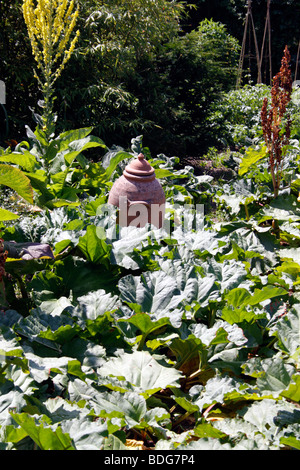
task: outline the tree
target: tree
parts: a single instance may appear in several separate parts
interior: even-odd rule
[[[148,1],[136,0],[121,1],[117,0],[108,1],[98,0],[76,0],[80,7],[80,15],[77,20],[81,35],[71,59],[66,65],[66,72],[56,80],[56,92],[57,98],[54,104],[54,110],[59,116],[57,124],[58,130],[86,125],[95,125],[104,136],[114,128],[116,122],[127,123],[135,109],[136,99],[127,92],[123,85],[135,71],[138,62],[146,55],[151,55],[159,45],[177,35],[179,30],[179,16],[184,13],[184,7],[182,2],[163,0]],[[33,113],[40,98],[38,84],[32,73],[32,57],[31,46],[22,12],[22,0],[2,0],[0,4],[0,79],[4,80],[7,86],[7,109],[10,127],[8,136],[20,141],[25,137],[25,124],[34,125]]]
[[[64,117],[64,125],[91,125],[96,126],[96,130],[105,141],[114,143],[116,132],[119,137],[118,142],[122,145],[127,145],[131,134],[136,136],[143,124],[137,116],[138,99],[132,92],[128,84],[135,80],[137,72],[143,67],[146,62],[153,60],[160,49],[166,43],[177,37],[180,31],[179,21],[185,10],[183,2],[163,0],[130,0],[94,1],[82,2],[79,24],[81,34],[79,45],[72,61],[68,67],[68,77],[64,76],[59,81],[60,88],[57,103],[60,103],[60,115]],[[127,135],[126,142],[121,139]]]
[[[139,100],[137,115],[148,124],[145,140],[152,149],[180,154],[186,154],[197,156],[207,149],[211,136],[207,126],[207,119],[210,114],[212,105],[220,96],[222,92],[228,91],[235,83],[240,47],[237,40],[228,34],[226,27],[220,23],[204,20],[200,25],[198,29],[179,37],[168,43],[152,61],[145,62],[137,71],[136,76],[127,84],[128,88]]]

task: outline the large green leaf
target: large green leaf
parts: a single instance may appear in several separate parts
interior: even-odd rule
[[[243,364],[242,368],[245,374],[257,378],[257,387],[260,392],[265,394],[269,393],[276,397],[278,397],[280,393],[288,387],[291,382],[291,377],[295,372],[295,368],[291,365],[284,363],[279,355],[278,355],[273,358],[264,359],[252,358]]]
[[[34,418],[25,413],[18,414],[13,412],[12,416],[14,420],[38,446],[42,450],[75,450],[75,449],[69,435],[62,432],[60,427],[55,428],[57,429],[52,429],[44,423],[38,424]]]
[[[157,272],[146,272],[141,277],[129,275],[121,279],[118,284],[119,289],[121,293],[121,299],[130,305],[134,304],[140,306],[140,311],[149,313],[154,312],[156,313],[161,311],[175,309],[184,298],[177,286],[176,280],[162,271]]]
[[[213,257],[205,265],[208,274],[215,277],[215,281],[219,283],[221,293],[228,291],[239,286],[246,278],[247,272],[244,263],[239,261],[233,260],[226,260],[222,263],[218,263]]]
[[[167,387],[172,386],[178,387],[181,376],[181,373],[172,367],[163,366],[155,360],[149,352],[143,351],[136,351],[131,354],[125,354],[120,357],[112,359],[99,369],[99,371],[102,376],[111,375],[118,377],[123,377],[129,382],[134,385],[136,391],[147,396]]]
[[[16,338],[9,329],[1,334],[0,335],[0,359],[2,355],[2,359],[8,356],[14,356],[21,357],[23,354],[22,348],[19,345]]]
[[[61,298],[60,297],[64,294],[63,279],[52,272],[47,270],[45,270],[35,274],[29,286],[31,287],[32,293],[36,303],[39,304],[44,301]]]
[[[120,302],[117,296],[113,296],[109,293],[107,293],[102,289],[92,292],[90,292],[86,295],[77,298],[78,305],[74,311],[74,314],[79,317],[84,319],[93,320],[101,316],[106,312],[110,312],[120,306]]]
[[[149,227],[139,228],[131,226],[132,227],[122,227],[120,231],[120,238],[112,242],[111,259],[111,263],[121,266],[127,269],[136,270],[142,267],[144,263],[143,255],[147,253],[153,258],[156,249],[161,247],[156,242],[155,235],[159,235],[158,231],[149,231]]]
[[[0,155],[0,162],[15,164],[22,168],[24,170],[31,172],[33,171],[35,166],[36,166],[36,159],[34,155],[32,155],[29,151],[25,151],[22,153],[16,153],[16,152],[9,154]]]
[[[98,235],[97,227],[93,225],[89,225],[87,228],[86,234],[79,239],[78,247],[82,252],[85,256],[87,260],[93,263],[98,264],[104,264],[108,269],[110,264],[109,261],[111,247],[101,238]]]
[[[256,402],[248,407],[243,409],[239,414],[242,415],[245,421],[254,425],[259,432],[263,433],[267,433],[269,427],[274,430],[275,427],[274,422],[274,418],[279,410],[279,405],[275,403],[273,399],[266,399],[261,402]]]
[[[240,385],[236,380],[225,375],[223,377],[219,376],[214,377],[208,380],[204,387],[201,390],[199,396],[194,400],[194,404],[198,406],[199,410],[201,411],[205,408],[215,403],[223,403],[225,398],[227,394],[231,394],[233,392],[239,391]]]
[[[175,354],[177,362],[176,367],[179,369],[183,370],[186,375],[188,375],[198,369],[201,365],[205,367],[207,360],[207,349],[200,339],[195,337],[194,335],[190,335],[184,340],[177,338],[173,339],[170,345],[171,351]]]
[[[291,379],[295,382],[291,382],[291,383],[287,389],[282,392],[281,393],[282,396],[296,403],[300,403],[300,375],[295,374]]]
[[[57,262],[54,264],[56,275],[63,280],[63,291],[68,298],[71,292],[74,299],[81,296],[88,294],[89,292],[96,291],[99,289],[104,289],[108,292],[117,291],[117,277],[118,273],[114,272],[111,268],[107,269],[103,264],[99,264],[91,263],[87,261],[69,256]]]
[[[69,167],[75,159],[80,157],[82,152],[90,148],[101,147],[105,149],[107,148],[103,141],[99,138],[95,136],[90,136],[92,129],[91,127],[87,128],[83,128],[64,132],[50,142],[46,149],[44,158],[48,165],[50,172],[54,175],[58,172],[64,169],[66,162]]]
[[[124,160],[128,159],[132,159],[133,157],[132,155],[124,151],[119,151],[111,158],[108,166],[105,171],[105,176],[104,180],[107,181],[110,179],[114,171],[119,163]]]
[[[69,391],[71,400],[86,400],[90,408],[94,410],[97,415],[101,415],[103,417],[109,417],[124,418],[127,424],[131,427],[138,425],[145,415],[147,411],[146,402],[143,397],[134,392],[127,392],[123,393],[111,391],[109,392],[100,392],[94,387],[85,383],[82,380],[76,379],[69,383]]]
[[[16,214],[15,214],[8,210],[1,208],[0,209],[0,221],[5,221],[18,219],[20,217]]]
[[[194,265],[187,264],[182,260],[175,259],[171,260],[168,260],[160,262],[161,269],[172,278],[176,281],[177,287],[181,294],[184,298],[186,303],[189,304],[198,297],[199,290],[199,286],[202,280],[203,279],[199,280],[197,273],[193,266]]]
[[[66,162],[70,165],[80,153],[90,148],[100,147],[105,148],[106,148],[106,146],[103,141],[99,138],[94,136],[88,136],[84,138],[79,140],[75,140],[71,142],[68,146],[68,150],[67,153],[64,153],[64,157]]]
[[[277,322],[271,329],[271,334],[277,337],[278,341],[276,347],[288,354],[292,356],[299,350],[300,346],[300,304],[296,303],[290,311]]]
[[[0,164],[0,185],[5,185],[16,191],[19,195],[32,204],[33,202],[33,191],[31,186],[30,181],[24,173],[20,170],[12,166],[4,164]]]
[[[169,318],[162,318],[156,321],[151,319],[149,314],[144,313],[138,313],[133,315],[129,318],[119,320],[119,323],[122,322],[128,323],[135,326],[139,332],[141,332],[143,337],[145,338],[152,333],[166,326],[172,325]]]
[[[298,439],[294,436],[290,436],[288,437],[283,437],[280,439],[280,443],[282,444],[290,447],[297,450],[300,450],[300,439]]]
[[[94,421],[86,416],[87,411],[77,418],[68,420],[64,419],[63,420],[61,425],[63,432],[68,434],[74,443],[76,450],[100,450],[102,445],[107,441],[108,427],[107,422],[101,423],[100,419]],[[112,437],[116,436],[110,435]],[[63,405],[66,407],[66,404]],[[74,409],[73,414],[74,416]]]
[[[264,145],[264,147],[257,149],[259,150],[252,148],[248,149],[240,164],[239,173],[240,177],[247,173],[250,167],[258,162],[264,158],[267,154],[267,149]]]
[[[253,294],[244,288],[235,288],[231,290],[225,295],[226,301],[234,307],[242,307],[246,305],[254,306],[258,304],[262,303],[267,300],[278,297],[284,297],[288,295],[287,290],[281,287],[276,287],[271,285],[267,285],[259,289],[255,289]]]
[[[77,140],[83,139],[89,135],[92,131],[92,126],[87,128],[83,128],[72,130],[67,131],[62,133],[57,137],[51,141],[46,150],[45,157],[46,161],[50,161],[54,158],[57,153],[62,152],[67,149],[70,143]]]

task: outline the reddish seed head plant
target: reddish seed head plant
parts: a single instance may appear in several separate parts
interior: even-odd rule
[[[270,170],[272,177],[274,196],[277,197],[279,192],[280,184],[282,177],[282,168],[285,149],[289,143],[291,130],[291,120],[289,115],[286,115],[287,107],[291,99],[292,89],[292,77],[290,67],[290,53],[286,45],[284,52],[279,73],[274,77],[271,92],[271,106],[268,111],[268,99],[265,97],[261,112],[261,120],[264,138],[267,146]]]

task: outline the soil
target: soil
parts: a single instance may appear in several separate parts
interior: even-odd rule
[[[184,157],[180,162],[182,167],[189,165],[194,168],[194,173],[196,176],[203,175],[209,175],[217,179],[221,179],[228,180],[232,179],[235,173],[233,170],[222,165],[216,167],[211,160],[203,160],[197,159],[193,157]]]

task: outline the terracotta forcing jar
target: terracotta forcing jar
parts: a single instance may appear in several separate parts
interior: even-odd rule
[[[109,194],[108,203],[113,205],[119,208],[119,219],[118,221],[121,226],[129,226],[144,227],[147,223],[151,223],[158,228],[162,228],[165,214],[165,195],[162,186],[156,178],[154,169],[151,166],[145,159],[143,154],[139,154],[136,159],[126,166],[122,176],[116,180]]]

